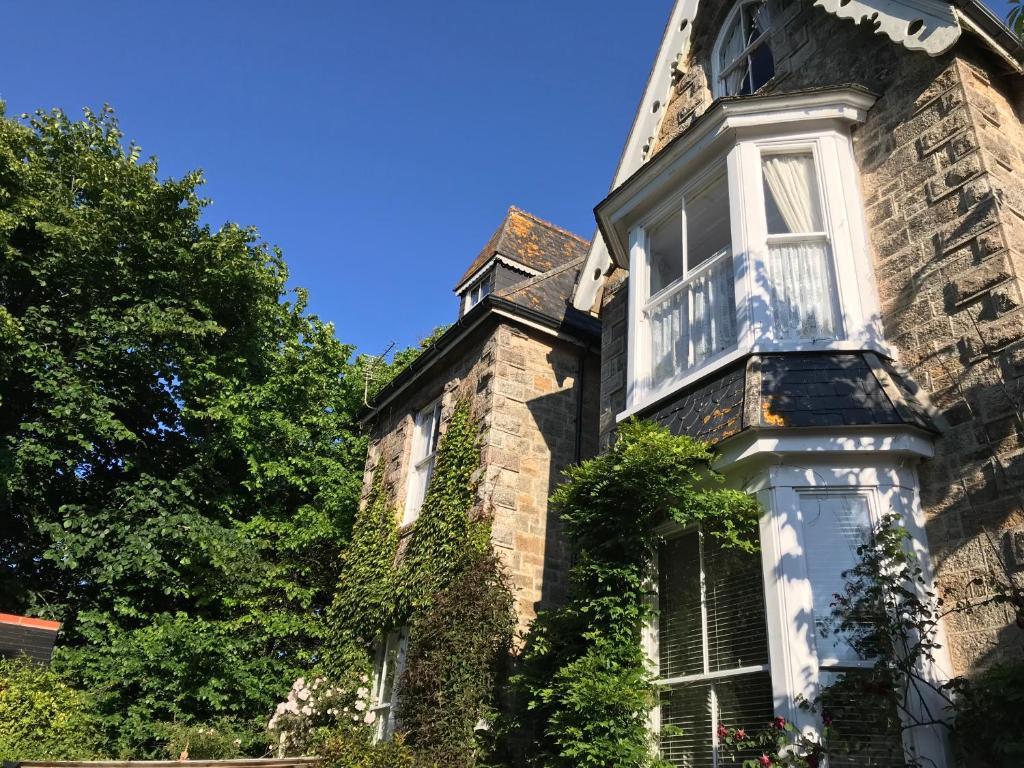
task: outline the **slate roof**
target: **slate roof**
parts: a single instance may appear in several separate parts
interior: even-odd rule
[[[0,657],[13,658],[23,654],[36,661],[44,663],[49,662],[57,633],[61,625],[57,622],[9,614],[0,613]]]
[[[516,207],[511,206],[502,223],[456,284],[456,290],[489,261],[497,255],[539,272],[545,272],[587,255],[590,243],[584,239]]]
[[[571,307],[571,295],[581,268],[586,258],[585,254],[540,275],[527,278],[509,287],[496,292],[495,297],[532,311],[539,312],[559,322],[564,321]],[[572,309],[574,313],[578,310]]]
[[[872,353],[848,352],[844,353],[795,353],[754,355],[745,363],[727,369],[710,380],[699,382],[653,408],[648,417],[665,425],[675,434],[683,434],[713,443],[720,442],[748,428],[862,427],[881,425],[905,425],[936,433],[939,429],[918,387],[888,361]]]

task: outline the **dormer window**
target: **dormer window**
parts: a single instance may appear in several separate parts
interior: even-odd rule
[[[720,33],[713,51],[714,93],[716,97],[752,94],[768,82],[775,74],[774,59],[769,43],[770,19],[764,0],[740,0],[729,15]]]
[[[494,290],[495,272],[493,268],[488,270],[485,274],[470,286],[464,293],[464,302],[463,315],[473,307],[477,305],[480,301]]]

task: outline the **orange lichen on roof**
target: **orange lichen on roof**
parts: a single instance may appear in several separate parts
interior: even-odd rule
[[[512,205],[508,211],[502,223],[457,283],[456,289],[460,287],[495,256],[499,256],[537,272],[545,272],[584,255],[589,247],[589,241]]]
[[[762,421],[765,425],[772,426],[785,426],[785,421],[783,417],[777,414],[772,412],[770,402],[766,401],[762,401]]]

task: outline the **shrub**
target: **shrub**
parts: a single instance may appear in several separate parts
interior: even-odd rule
[[[400,733],[389,741],[373,744],[371,733],[368,729],[341,729],[328,736],[319,753],[323,759],[322,768],[433,768],[417,760],[413,752],[405,743]]]
[[[400,683],[398,720],[407,740],[421,756],[451,768],[475,765],[481,748],[477,737],[482,725],[492,722],[495,685],[507,662],[515,621],[513,601],[506,575],[497,556],[490,549],[476,553],[449,585],[434,596],[429,606],[414,619],[405,670]]]
[[[208,722],[190,723],[175,722],[165,724],[166,742],[165,748],[168,759],[177,759],[186,752],[188,759],[213,760],[231,759],[268,753],[269,749],[268,735],[257,723],[244,721],[234,718],[221,717]]]
[[[957,745],[965,764],[974,768],[1009,768],[1024,765],[1024,664],[1018,662],[994,666],[971,680],[960,678],[952,686],[957,693],[955,729]]]
[[[100,756],[101,733],[98,718],[93,711],[91,698],[67,685],[57,673],[23,658],[0,660],[0,759],[7,761],[92,759]]]

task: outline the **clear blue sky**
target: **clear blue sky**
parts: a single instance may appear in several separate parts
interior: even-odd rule
[[[339,338],[375,354],[392,341],[405,346],[457,315],[452,286],[500,221],[508,205],[515,204],[589,238],[594,230],[592,208],[605,194],[671,6],[671,0],[554,0],[414,2],[185,0],[166,2],[60,2],[5,3],[5,40],[0,52],[0,94],[12,114],[57,106],[77,115],[82,106],[114,105],[127,136],[160,158],[162,174],[177,176],[194,167],[206,171],[211,225],[230,220],[257,226],[266,240],[283,248],[295,284],[309,288],[313,311],[336,324]],[[1005,17],[1007,0],[995,0],[1000,17]]]

